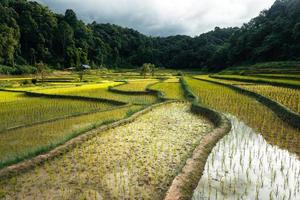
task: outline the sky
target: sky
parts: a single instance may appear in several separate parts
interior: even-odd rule
[[[73,9],[76,13],[78,18],[87,23],[95,21],[99,23],[110,23],[119,25],[125,27],[132,28],[147,35],[158,36],[185,35],[196,36],[208,31],[212,30],[217,26],[224,28],[229,27],[240,26],[244,23],[250,21],[250,19],[259,15],[260,11],[271,7],[275,0],[36,0],[47,6],[54,11],[58,13],[64,13],[66,9]]]

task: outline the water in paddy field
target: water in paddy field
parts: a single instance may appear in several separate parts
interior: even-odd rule
[[[264,138],[244,123],[240,121],[235,117],[229,116],[232,124],[232,131],[219,142],[214,148],[207,161],[203,175],[193,195],[193,200],[218,199],[237,199],[254,200],[258,199],[263,200],[300,200],[300,162],[296,155],[280,149],[267,143]]]

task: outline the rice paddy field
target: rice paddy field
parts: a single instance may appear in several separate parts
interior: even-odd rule
[[[241,87],[250,91],[252,91],[256,93],[261,94],[277,102],[282,104],[290,109],[295,112],[300,113],[300,90],[288,88],[272,86],[268,85],[242,85]]]
[[[158,91],[162,92],[165,96],[165,98],[172,99],[177,99],[182,100],[186,97],[184,97],[184,92],[178,79],[168,79],[162,82],[157,83],[151,86],[150,89],[158,90]]]
[[[228,113],[233,115],[237,117],[262,134],[263,137],[269,142],[274,145],[276,145],[295,153],[299,156],[300,154],[300,134],[299,130],[294,128],[290,126],[284,122],[279,118],[269,109],[265,106],[249,97],[238,93],[226,87],[204,81],[199,80],[192,78],[186,78],[186,80],[191,89],[199,98],[200,103],[204,104],[217,110],[224,113]]]
[[[283,79],[279,79],[276,77],[269,76],[269,77],[250,76],[232,75],[215,75],[212,77],[220,79],[231,80],[254,83],[262,83],[278,85],[279,84],[283,86],[290,87],[295,87],[299,89],[300,88],[300,84],[299,80],[296,80],[287,78]]]
[[[127,84],[123,84],[119,86],[116,86],[115,89],[123,91],[135,92],[136,91],[138,92],[143,91],[141,92],[146,91],[147,86],[151,85],[149,84],[153,84],[159,81],[154,79],[148,79],[150,80],[144,79],[146,80],[130,80]]]
[[[0,77],[0,199],[68,199],[72,200],[87,199],[95,200],[110,199],[144,199],[155,200],[164,199],[175,178],[190,161],[197,148],[207,148],[203,144],[219,126],[205,112],[196,114],[191,109],[192,103],[214,109],[216,113],[223,114],[231,125],[231,131],[216,142],[207,158],[204,155],[198,159],[206,161],[202,177],[189,177],[197,182],[189,196],[194,200],[210,199],[214,200],[233,199],[300,200],[300,130],[291,126],[280,118],[264,104],[257,101],[253,98],[237,92],[227,86],[209,82],[214,81],[229,85],[234,85],[262,95],[279,103],[295,113],[300,113],[300,91],[295,85],[300,85],[297,74],[257,74],[249,76],[225,75],[198,75],[193,73],[178,77],[178,72],[169,70],[160,71],[156,74],[145,78],[134,71],[95,71],[85,74],[80,83],[78,73],[56,72],[44,82],[28,83],[33,77]],[[61,153],[23,171],[17,170],[6,176],[2,176],[6,169],[17,169],[38,156],[46,157],[51,152],[67,144],[72,144]],[[197,102],[189,102],[191,91],[197,98]],[[122,121],[119,125],[103,130],[107,125]],[[93,135],[84,141],[79,139],[89,134]],[[72,145],[73,140],[80,141]]]
[[[7,129],[14,128],[20,126],[28,125],[41,122],[70,116],[99,111],[110,109],[116,106],[111,103],[103,102],[99,101],[99,102],[84,101],[69,99],[44,98],[34,97],[28,97],[22,93],[2,92],[0,90],[0,133]]]
[[[185,161],[190,155],[193,149],[199,142],[204,134],[211,129],[210,123],[203,119],[190,113],[188,104],[177,103],[154,109],[151,113],[145,114],[133,123],[102,133],[87,142],[82,144],[60,158],[45,164],[28,173],[5,181],[1,181],[2,191],[5,195],[7,199],[24,199],[28,198],[45,199],[51,198],[60,199],[64,198],[69,199],[112,199],[159,199],[163,198],[166,191],[182,165],[184,165]],[[15,182],[14,186],[9,183]]]
[[[217,82],[219,82],[223,83],[237,86],[256,93],[264,96],[285,106],[291,110],[295,112],[300,113],[300,90],[298,89],[290,88],[286,87],[274,86],[266,84],[262,84],[250,83],[232,80],[223,79],[223,80],[212,78],[208,76],[202,76],[204,75],[200,76],[195,76],[195,78]]]
[[[113,87],[118,85],[122,85],[122,88],[128,87],[127,85],[122,82],[106,82],[108,83],[94,84],[90,84],[78,86],[66,87],[60,88],[62,87],[54,88],[40,89],[33,92],[47,94],[76,96],[83,97],[100,98],[119,101],[128,103],[139,104],[152,104],[158,101],[157,96],[150,94],[127,94],[109,91],[108,89],[109,87]],[[147,82],[147,80],[145,85],[151,84],[153,82]],[[135,88],[131,89],[134,90]]]
[[[11,130],[3,131],[0,134],[1,141],[0,148],[0,167],[8,165],[33,156],[53,148],[65,142],[74,137],[103,124],[119,120],[136,111],[143,108],[140,106],[127,106],[120,108],[115,108],[111,110],[97,112],[69,118],[39,124],[31,126],[25,126],[21,128]]]
[[[204,173],[194,193],[193,199],[271,199],[298,199],[300,192],[300,181],[299,177],[300,165],[300,161],[296,156],[269,144],[262,136],[258,134],[244,123],[232,116],[228,116],[231,120],[233,127],[232,131],[216,145],[207,161]]]

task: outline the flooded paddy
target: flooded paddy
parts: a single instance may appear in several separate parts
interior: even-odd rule
[[[212,199],[247,199],[251,200],[258,199],[289,199],[291,200],[300,199],[300,162],[296,154],[289,153],[288,151],[279,149],[279,148],[268,143],[261,135],[257,133],[243,122],[232,116],[229,117],[232,123],[232,131],[220,141],[214,148],[207,161],[203,175],[199,182],[197,189],[194,191],[193,200]]]

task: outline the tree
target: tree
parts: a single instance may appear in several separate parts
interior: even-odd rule
[[[71,27],[75,28],[77,24],[78,20],[77,19],[76,13],[71,9],[67,9],[65,13],[65,17],[64,15],[65,20]]]
[[[155,75],[156,67],[154,64],[150,64],[150,71],[152,76],[154,76]]]
[[[36,64],[37,71],[40,76],[41,76],[41,82],[44,83],[44,80],[46,76],[46,67],[43,62],[40,62]]]
[[[73,67],[77,68],[80,67],[80,53],[78,49],[74,47],[68,47],[66,51],[65,60],[65,67]]]
[[[152,73],[154,74],[155,65],[150,63],[144,63],[140,69],[140,74],[142,77],[143,75],[145,79],[147,74],[148,73]]]
[[[74,34],[73,30],[69,24],[64,21],[61,21],[58,26],[57,35],[57,36],[59,43],[60,48],[61,46],[62,53],[65,57],[66,51],[68,46],[73,46],[74,44],[74,37],[73,39]]]
[[[20,32],[19,27],[15,19],[17,16],[13,9],[8,8],[4,7],[0,4],[0,14],[1,12],[0,19],[0,63],[15,67],[13,66],[15,65],[14,58],[17,50],[19,46],[19,44]]]
[[[19,64],[29,63],[33,65],[40,60],[49,65],[54,66],[75,67],[81,64],[93,63],[97,66],[116,67],[135,67],[140,66],[144,63],[152,63],[156,65],[176,69],[202,69],[213,70],[221,67],[220,69],[231,65],[248,64],[273,60],[300,60],[300,55],[300,0],[277,0],[269,10],[262,11],[259,16],[246,23],[240,28],[221,28],[217,27],[213,30],[195,37],[181,35],[165,37],[149,37],[129,28],[126,28],[111,24],[99,24],[95,22],[87,24],[77,18],[76,13],[72,10],[66,10],[64,15],[54,13],[37,2],[25,0],[1,0],[0,5],[0,64],[14,66],[15,62]],[[150,73],[154,76],[154,71],[150,69],[142,74]]]
[[[7,65],[15,67],[14,66],[15,64],[14,59],[15,53],[18,46],[18,42],[17,38],[14,33],[14,29],[9,27],[5,25],[0,25],[0,58],[2,58],[4,60],[1,62]]]

